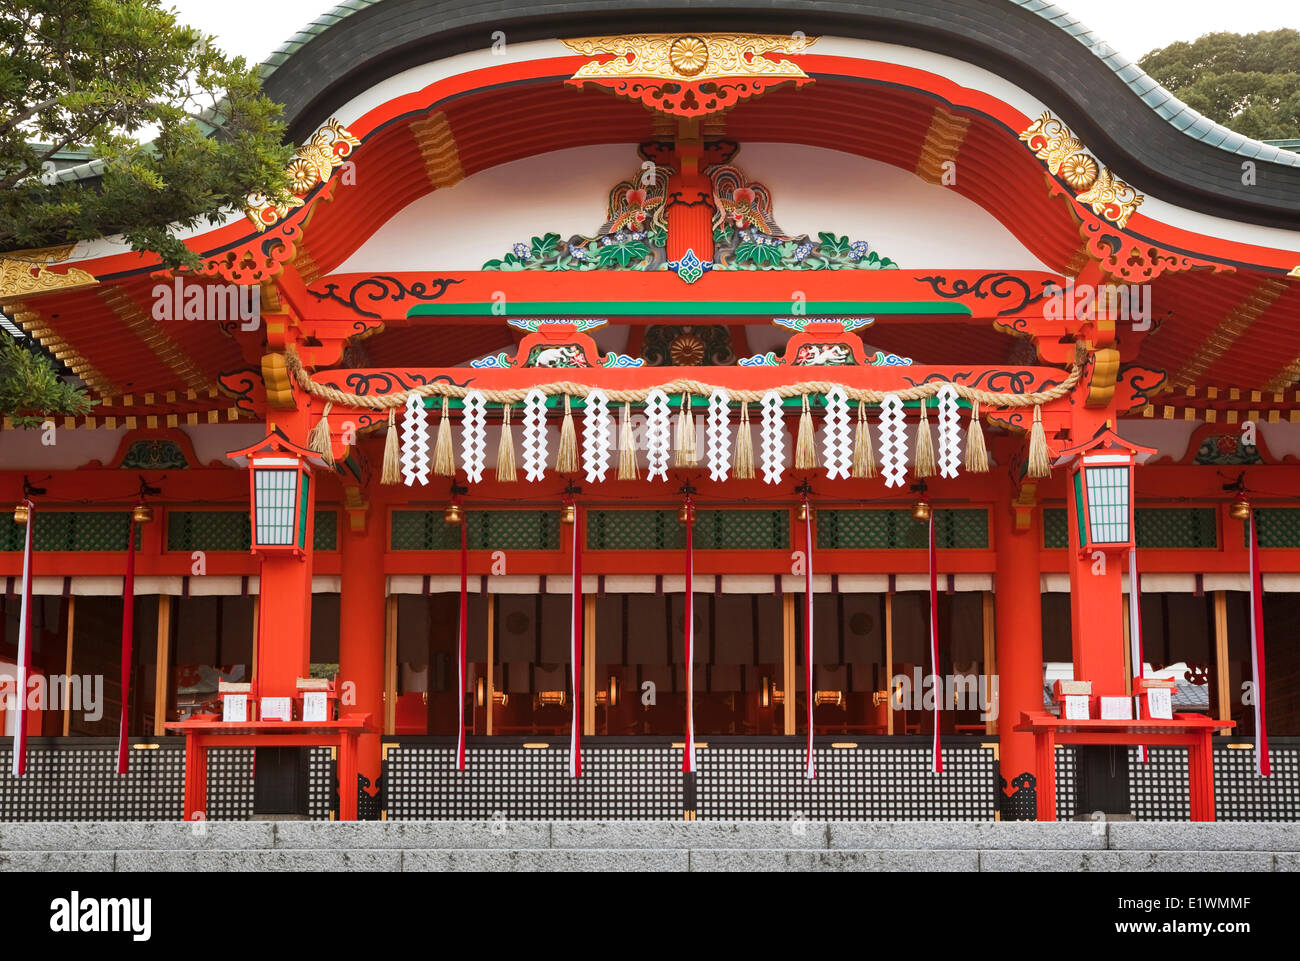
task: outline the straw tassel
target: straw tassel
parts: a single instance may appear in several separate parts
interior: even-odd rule
[[[876,476],[877,470],[872,442],[864,402],[860,401],[858,405],[858,420],[856,429],[851,476],[855,478],[871,478]]]
[[[333,405],[327,401],[320,419],[310,432],[307,443],[308,448],[319,454],[328,466],[335,467],[335,462],[332,452],[332,445],[330,436],[328,419]]]
[[[675,447],[675,463],[677,467],[690,467],[698,465],[695,422],[689,392],[682,396],[676,428]]]
[[[434,473],[441,476],[455,476],[455,461],[452,443],[451,426],[448,413],[448,399],[443,397],[440,420],[435,442],[434,459]]]
[[[1050,476],[1050,461],[1044,429],[1041,418],[1041,405],[1036,405],[1034,409],[1033,421],[1030,433],[1027,463],[1027,475],[1034,478],[1042,478]]]
[[[819,466],[815,443],[815,436],[808,397],[804,395],[802,399],[802,409],[797,436],[795,464],[796,469],[815,469]]]
[[[391,407],[389,412],[381,472],[381,485],[396,485],[402,482],[398,433],[395,417],[396,407]]]
[[[968,472],[977,473],[983,473],[988,471],[988,454],[979,411],[979,401],[972,401],[970,421],[966,438],[965,468]]]
[[[748,415],[748,402],[742,402],[740,410],[740,417],[736,440],[733,470],[733,475],[736,479],[747,480],[754,478],[754,466],[752,440]]]
[[[936,472],[936,462],[933,438],[930,429],[928,414],[928,402],[923,399],[921,403],[920,414],[920,420],[918,424],[915,449],[914,475],[919,478],[927,478],[933,476]]]
[[[634,480],[638,478],[638,467],[635,449],[633,445],[633,437],[630,414],[630,403],[625,403],[622,410],[619,444],[619,460],[617,476],[619,480]]]
[[[566,394],[564,398],[564,416],[562,424],[559,447],[557,452],[555,468],[558,473],[567,474],[577,473],[578,464],[576,432],[571,410],[570,396]]]
[[[516,455],[511,426],[511,413],[512,405],[508,402],[503,405],[503,417],[498,450],[496,472],[497,480],[503,482],[515,482],[517,478],[516,471]]]

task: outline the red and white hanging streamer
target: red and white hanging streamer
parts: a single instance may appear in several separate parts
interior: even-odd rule
[[[128,524],[128,538],[123,593],[122,633],[121,638],[120,713],[117,774],[127,774],[129,769],[128,730],[131,668],[133,649],[133,626],[135,579],[135,544],[136,526],[133,520]]]
[[[805,680],[807,711],[807,739],[805,773],[806,778],[813,780],[816,776],[814,749],[814,717],[815,693],[813,685],[814,607],[812,554],[812,536],[813,516],[807,495],[803,499],[805,522]]]
[[[684,622],[686,685],[686,730],[683,773],[694,773],[696,769],[696,759],[693,714],[693,676],[694,654],[693,605],[693,541],[692,537],[694,514],[693,500],[688,497],[685,502],[687,521],[685,525],[685,587]]]
[[[930,607],[930,644],[931,670],[934,686],[934,696],[935,712],[933,729],[932,760],[932,772],[943,773],[943,765],[940,732],[940,719],[944,696],[944,686],[939,670],[938,637],[938,620],[937,563],[933,511],[928,521],[928,551]]]
[[[1143,678],[1144,662],[1140,606],[1140,580],[1137,569],[1135,548],[1129,550],[1129,617],[1130,655],[1133,667],[1134,687],[1134,719],[1141,719],[1141,697],[1138,683]],[[1140,756],[1142,763],[1146,763],[1148,759],[1147,745],[1140,745]]]
[[[1246,522],[1249,534],[1251,617],[1251,658],[1254,706],[1256,769],[1259,776],[1266,777],[1271,775],[1271,766],[1266,729],[1265,695],[1265,661],[1262,578],[1260,568],[1255,516],[1252,510]]]
[[[582,776],[581,739],[581,686],[583,631],[583,603],[580,530],[581,526],[581,511],[575,504],[572,540],[572,575],[571,640],[572,713],[569,766],[570,777],[578,778]]]
[[[17,716],[16,731],[13,744],[12,772],[13,776],[24,776],[26,769],[27,708],[27,682],[31,665],[31,608],[32,590],[33,532],[35,524],[35,506],[29,499],[23,503],[28,512],[25,530],[22,587],[18,640],[17,672],[15,697]]]
[[[460,575],[459,641],[457,702],[458,712],[457,769],[463,771],[466,767],[465,711],[467,639],[468,627],[468,571],[467,524],[461,520]]]

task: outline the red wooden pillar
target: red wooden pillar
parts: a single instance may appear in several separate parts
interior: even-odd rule
[[[310,659],[313,541],[316,491],[321,474],[314,473],[308,486],[305,549],[302,553],[286,551],[265,551],[261,553],[257,634],[257,651],[254,668],[254,691],[257,697],[297,695],[296,679],[308,677]]]
[[[1092,682],[1093,696],[1122,696],[1126,695],[1125,644],[1123,621],[1123,555],[1098,551],[1080,554],[1080,520],[1075,496],[1067,496],[1069,541],[1068,567],[1070,587],[1074,679]]]
[[[381,519],[367,516],[362,530],[350,529],[343,534],[341,558],[340,637],[340,675],[341,691],[340,714],[370,714],[373,719],[383,719],[386,584],[384,566],[384,525]],[[363,777],[365,786],[376,789],[381,771],[381,735],[374,733],[360,735],[354,771]],[[344,784],[340,765],[340,792],[351,792],[355,801],[358,780],[350,786]]]
[[[1022,513],[1026,526],[1017,528],[1017,511],[1009,495],[1002,497],[994,512],[996,565],[995,585],[996,653],[999,698],[998,705],[999,761],[1003,793],[999,800],[1002,820],[1034,820],[1037,806],[1035,776],[1035,735],[1012,730],[1023,712],[1042,711],[1042,634],[1040,570],[1041,530],[1037,506]]]

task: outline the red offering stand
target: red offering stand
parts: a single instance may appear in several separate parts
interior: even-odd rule
[[[276,721],[223,722],[218,719],[195,719],[167,724],[168,729],[186,735],[186,758],[184,800],[184,820],[205,820],[207,789],[207,751],[215,747],[300,747],[325,746],[337,748],[338,780],[339,785],[355,785],[357,781],[357,742],[360,735],[366,732],[371,716],[363,713],[328,722]],[[357,820],[357,796],[355,790],[339,790],[339,821]]]
[[[1020,722],[1013,730],[1032,733],[1035,738],[1037,793],[1037,820],[1056,821],[1055,747],[1059,744],[1095,745],[1137,745],[1187,747],[1188,752],[1190,816],[1191,821],[1214,821],[1215,813],[1212,735],[1215,730],[1231,726],[1234,722],[1219,721],[1200,714],[1175,714],[1171,720],[1066,720],[1044,713],[1022,713]]]

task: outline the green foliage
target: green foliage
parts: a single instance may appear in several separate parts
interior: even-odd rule
[[[599,267],[611,269],[616,267],[627,268],[648,258],[650,254],[648,245],[644,241],[634,240],[633,241],[615,242],[600,245],[597,249],[597,263]]]
[[[257,72],[240,58],[229,60],[198,30],[181,25],[157,0],[8,0],[0,6],[0,249],[36,247],[121,233],[136,250],[158,252],[169,266],[198,263],[171,231],[174,224],[190,229],[218,222],[222,212],[241,208],[250,192],[286,198],[289,184],[284,169],[294,149],[282,144],[281,108],[262,94]],[[103,163],[101,176],[93,186],[50,177],[54,157],[79,150]]]
[[[781,248],[777,245],[761,243],[747,240],[737,244],[735,248],[735,264],[753,263],[757,268],[770,267],[775,268],[781,266],[782,256]]]
[[[1192,42],[1181,42],[1150,52],[1139,61],[1139,66],[1195,110],[1243,135],[1257,139],[1292,139],[1300,137],[1300,30],[1285,29],[1246,35],[1230,33],[1209,33]]]
[[[34,352],[10,338],[7,334],[0,333],[0,414],[11,417],[17,426],[32,427],[39,425],[47,414],[78,415],[87,412],[91,405],[84,393],[74,386],[60,380],[51,362],[44,356]]]

